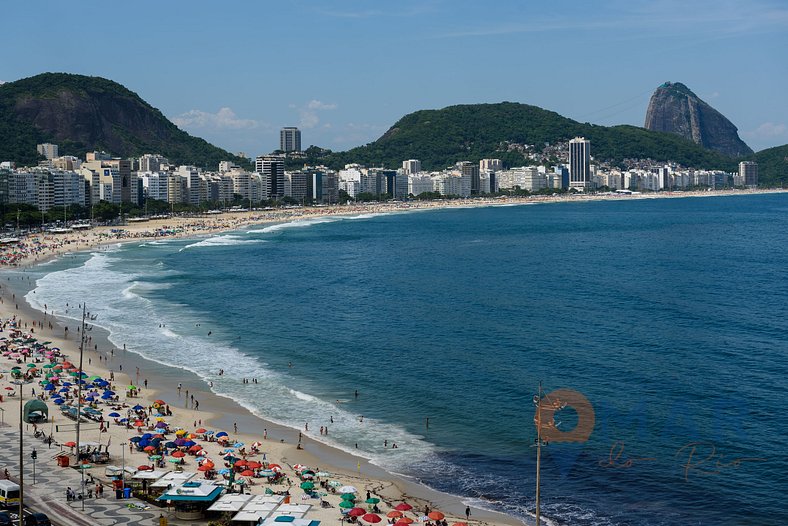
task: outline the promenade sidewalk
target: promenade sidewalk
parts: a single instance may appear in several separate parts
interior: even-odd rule
[[[66,502],[66,490],[69,486],[77,493],[81,485],[81,475],[76,469],[57,467],[54,457],[61,449],[54,446],[50,449],[40,440],[25,432],[24,443],[25,474],[24,501],[27,507],[47,514],[56,526],[117,525],[138,525],[143,526],[158,525],[159,514],[164,510],[154,507],[148,510],[128,508],[127,504],[147,505],[136,499],[116,500],[113,492],[105,485],[103,498],[89,498],[84,500],[84,511],[82,511],[83,501],[78,500],[71,502]],[[0,470],[7,469],[11,475],[11,479],[18,482],[19,449],[19,433],[18,428],[6,425],[0,428]],[[29,455],[34,447],[39,455],[36,461],[36,483],[33,485],[33,463]],[[169,524],[175,526],[181,523],[168,515]],[[95,470],[103,473],[103,468],[97,466]]]

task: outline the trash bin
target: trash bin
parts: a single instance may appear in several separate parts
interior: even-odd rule
[[[131,494],[132,488],[128,487],[127,487],[123,489],[123,496],[126,500],[127,499],[131,498]]]
[[[119,488],[115,490],[116,498],[117,499],[122,499],[123,497],[123,490]]]
[[[59,467],[68,467],[69,465],[69,457],[65,455],[62,455],[57,457],[57,463]]]

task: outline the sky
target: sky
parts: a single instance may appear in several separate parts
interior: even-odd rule
[[[0,39],[0,81],[11,81],[51,70],[105,77],[127,86],[185,130],[228,150],[254,156],[277,149],[281,126],[298,126],[302,131],[302,144],[342,150],[374,141],[403,116],[414,111],[463,104],[509,101],[536,105],[579,121],[603,125],[628,124],[642,126],[650,94],[665,81],[681,82],[735,123],[743,140],[756,150],[788,143],[788,0],[614,0],[470,1],[460,0],[334,1],[138,0],[134,2],[3,0]]]

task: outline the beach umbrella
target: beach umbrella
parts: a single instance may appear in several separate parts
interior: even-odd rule
[[[366,510],[362,509],[364,508],[355,507],[351,509],[350,509],[347,515],[353,517],[358,517],[366,514]]]
[[[120,414],[116,412],[113,412],[108,415],[108,416],[112,418],[117,418],[121,416]]]
[[[203,434],[206,433],[207,430],[204,428],[198,428],[195,432],[199,434]]]
[[[137,411],[143,410],[144,408],[144,407],[138,404],[132,408],[132,410]]]
[[[189,452],[196,453],[202,450],[202,446],[198,445],[195,445],[188,448]]]
[[[341,495],[341,499],[344,500],[355,501],[356,497],[353,493],[344,493]]]
[[[181,437],[187,433],[186,431],[182,429],[178,429],[175,434],[177,435],[175,436]]]
[[[339,503],[339,507],[344,508],[351,508],[355,507],[355,504],[353,502],[345,500],[343,500]]]
[[[365,500],[365,503],[372,504],[376,504],[380,502],[380,499],[378,498],[372,497]]]
[[[295,519],[295,517],[288,515],[280,515],[274,518],[274,522],[293,522]]]
[[[57,405],[61,405],[65,403],[65,400],[64,400],[60,398],[56,398],[58,399],[54,399],[53,402],[54,403]]]
[[[318,477],[330,477],[331,475],[331,473],[323,471],[319,471],[321,472],[317,472],[316,475]]]
[[[300,471],[306,468],[306,466],[302,465],[297,463],[292,466],[295,471]]]
[[[164,422],[161,421],[157,423],[155,427],[159,429],[168,427],[166,426],[168,425]]]
[[[158,399],[153,402],[160,405],[165,405],[165,401],[161,400],[162,399]]]
[[[54,384],[50,383],[49,383],[44,386],[44,390],[47,391],[51,391],[56,389],[56,387]]]
[[[259,469],[263,466],[262,465],[260,462],[254,461],[248,461],[246,465],[251,469]]]
[[[301,483],[300,488],[306,490],[310,490],[314,488],[314,483],[313,483],[309,481],[306,481]]]
[[[216,437],[219,437],[228,436],[228,434],[226,432],[222,431],[218,433],[217,432]]]
[[[239,460],[233,465],[236,467],[243,467],[248,465],[248,463],[247,461],[242,459],[243,460]]]
[[[242,476],[250,477],[254,475],[254,471],[248,469],[243,471],[239,474]]]
[[[152,471],[153,469],[154,468],[148,465],[141,465],[137,467],[138,471]]]
[[[185,455],[186,454],[182,451],[174,451],[171,456],[177,458],[183,458]]]
[[[219,470],[218,473],[222,475],[228,474],[232,471],[231,470],[227,468],[223,468]]]
[[[64,446],[69,447],[74,447],[76,446],[76,442],[72,441],[69,441],[64,443]]]
[[[399,504],[393,509],[400,511],[408,511],[414,508],[410,505],[404,502],[403,502]]]
[[[190,440],[185,440],[183,444],[184,447],[190,447],[196,445],[196,444],[194,441]]]
[[[415,520],[408,517],[404,517],[404,516],[397,520],[397,523],[404,524],[410,524],[416,521]]]
[[[157,449],[153,446],[149,445],[143,448],[144,451],[154,451]]]
[[[129,438],[129,441],[133,443],[137,443],[141,441],[143,437],[139,436],[134,436]]]
[[[388,513],[387,512],[387,517],[390,518],[399,518],[403,516],[403,512],[397,510],[393,510]]]
[[[369,523],[377,523],[382,521],[382,519],[379,515],[372,513],[367,513],[361,517],[361,521],[362,520]]]
[[[178,458],[171,458],[167,460],[171,463],[182,463],[182,460]]]
[[[438,511],[431,511],[428,515],[429,518],[433,520],[442,520],[446,517],[445,516],[444,514]]]
[[[345,485],[337,490],[341,493],[356,493],[359,491],[354,487],[349,485]]]
[[[204,472],[213,469],[214,466],[213,465],[209,465],[205,464],[198,467],[197,470],[200,471]]]
[[[260,472],[260,476],[268,478],[273,477],[277,474],[272,470],[268,469]]]
[[[86,464],[78,464],[77,467],[76,465],[77,469],[88,469],[92,468],[92,465],[90,464],[84,463]]]
[[[233,447],[238,448],[240,448],[244,446],[244,443],[240,442],[236,442],[233,446]]]

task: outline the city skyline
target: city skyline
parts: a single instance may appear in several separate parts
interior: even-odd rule
[[[147,22],[140,25],[138,17],[121,16],[120,6],[101,4],[101,15],[113,21],[114,30],[96,47],[95,33],[79,31],[86,11],[53,2],[41,2],[36,12],[37,28],[58,28],[26,39],[31,6],[17,1],[4,6],[8,25],[0,39],[7,52],[0,70],[0,81],[11,81],[52,70],[106,77],[128,86],[186,131],[227,149],[256,155],[277,149],[280,128],[295,125],[303,132],[303,149],[313,144],[339,151],[375,140],[404,115],[422,109],[438,109],[455,104],[512,101],[535,105],[579,121],[603,125],[630,124],[642,127],[649,96],[663,81],[683,82],[735,124],[743,140],[756,150],[788,143],[788,109],[778,103],[788,74],[779,50],[787,47],[788,8],[777,2],[697,2],[687,5],[669,1],[655,3],[610,1],[592,5],[570,1],[548,6],[501,2],[486,7],[467,2],[405,2],[394,8],[350,1],[333,8],[314,2],[261,6],[230,2],[219,8],[204,2],[185,12],[180,6],[143,3],[137,9]],[[264,36],[254,27],[263,17],[269,21]],[[585,60],[567,60],[583,48]]]

